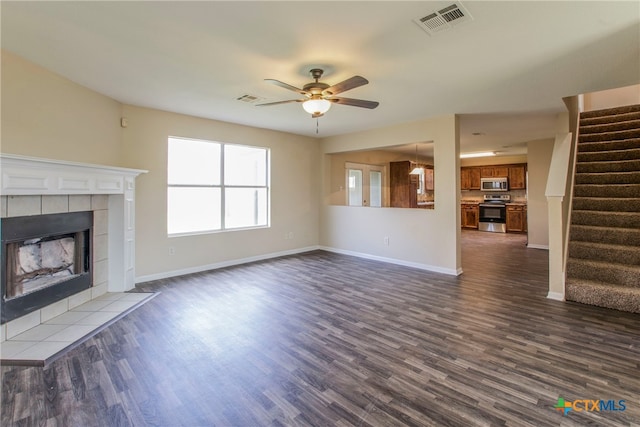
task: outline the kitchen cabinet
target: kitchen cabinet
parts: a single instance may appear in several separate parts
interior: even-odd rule
[[[398,162],[390,162],[390,207],[417,208],[418,175],[410,175],[412,165],[410,161],[402,161]]]
[[[478,228],[479,212],[479,208],[478,204],[461,204],[461,224],[462,228],[471,228],[476,229]]]
[[[527,209],[526,205],[506,205],[506,226],[507,232],[527,232]]]
[[[425,191],[434,191],[434,171],[432,167],[430,167],[426,166],[425,168],[424,166],[424,187]]]
[[[481,178],[504,177],[508,177],[509,173],[509,169],[508,166],[500,165],[495,166],[485,166],[481,167]]]
[[[476,167],[462,167],[461,170],[461,190],[480,190],[480,184],[481,172],[480,168]]]
[[[433,166],[424,164],[418,164],[423,171],[422,175],[415,174],[411,176],[410,171],[414,168],[416,164],[409,161],[401,161],[397,162],[390,162],[390,207],[416,208],[421,207],[432,208],[433,204],[425,205],[427,201],[423,200],[421,206],[418,206],[418,189],[420,188],[424,191],[434,191],[434,171]],[[424,180],[420,182],[421,177]]]
[[[510,190],[522,190],[526,189],[526,164],[519,164],[515,165],[510,165],[508,169],[509,187]]]
[[[508,177],[509,183],[509,190],[526,190],[526,177],[527,163],[521,164],[497,165],[470,167],[461,167],[461,190],[480,190],[480,182],[482,177],[483,178]]]

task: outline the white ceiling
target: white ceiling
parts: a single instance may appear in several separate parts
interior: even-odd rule
[[[315,1],[85,2],[1,2],[1,42],[3,48],[87,87],[124,103],[310,136],[326,137],[454,113],[461,115],[461,142],[463,151],[522,149],[522,143],[555,135],[555,114],[564,110],[562,97],[640,83],[640,1],[494,2],[469,0],[461,3],[474,18],[431,37],[413,21],[455,1]],[[311,81],[307,71],[317,66],[326,70],[323,80],[331,85],[358,74],[371,82],[341,95],[381,102],[375,111],[336,104],[319,122],[320,133],[316,134],[316,122],[296,103],[261,108],[236,99],[248,93],[270,102],[298,98],[296,94],[263,81],[269,77],[300,87]]]

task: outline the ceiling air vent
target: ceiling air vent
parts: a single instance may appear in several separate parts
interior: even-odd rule
[[[265,98],[254,95],[246,94],[236,98],[237,100],[242,102],[254,104],[254,103],[261,102],[265,100]]]
[[[439,32],[451,29],[454,26],[473,19],[467,10],[462,5],[459,1],[439,10],[433,12],[423,17],[414,20],[422,29],[430,35],[433,35]]]

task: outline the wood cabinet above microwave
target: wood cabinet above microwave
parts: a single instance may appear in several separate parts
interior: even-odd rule
[[[509,190],[522,190],[526,189],[526,177],[527,163],[520,164],[499,165],[485,166],[461,167],[461,190],[480,190],[480,182],[481,178],[508,177]]]
[[[509,170],[508,166],[482,166],[481,169],[481,178],[505,177],[508,177]]]

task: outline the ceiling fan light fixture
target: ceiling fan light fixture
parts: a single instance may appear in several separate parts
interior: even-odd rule
[[[325,99],[319,98],[312,98],[302,103],[302,107],[307,113],[311,114],[315,117],[319,117],[325,113],[329,110],[331,106],[331,102]]]
[[[336,97],[337,94],[365,85],[369,83],[365,78],[357,75],[331,86],[329,84],[319,81],[323,73],[323,69],[315,68],[309,71],[315,81],[304,85],[302,89],[274,79],[264,79],[268,82],[299,94],[305,96],[305,98],[257,104],[255,106],[270,106],[296,102],[302,104],[304,110],[311,115],[312,118],[318,118],[324,115],[331,107],[333,103],[370,109],[376,108],[379,104],[378,102],[359,99]]]

